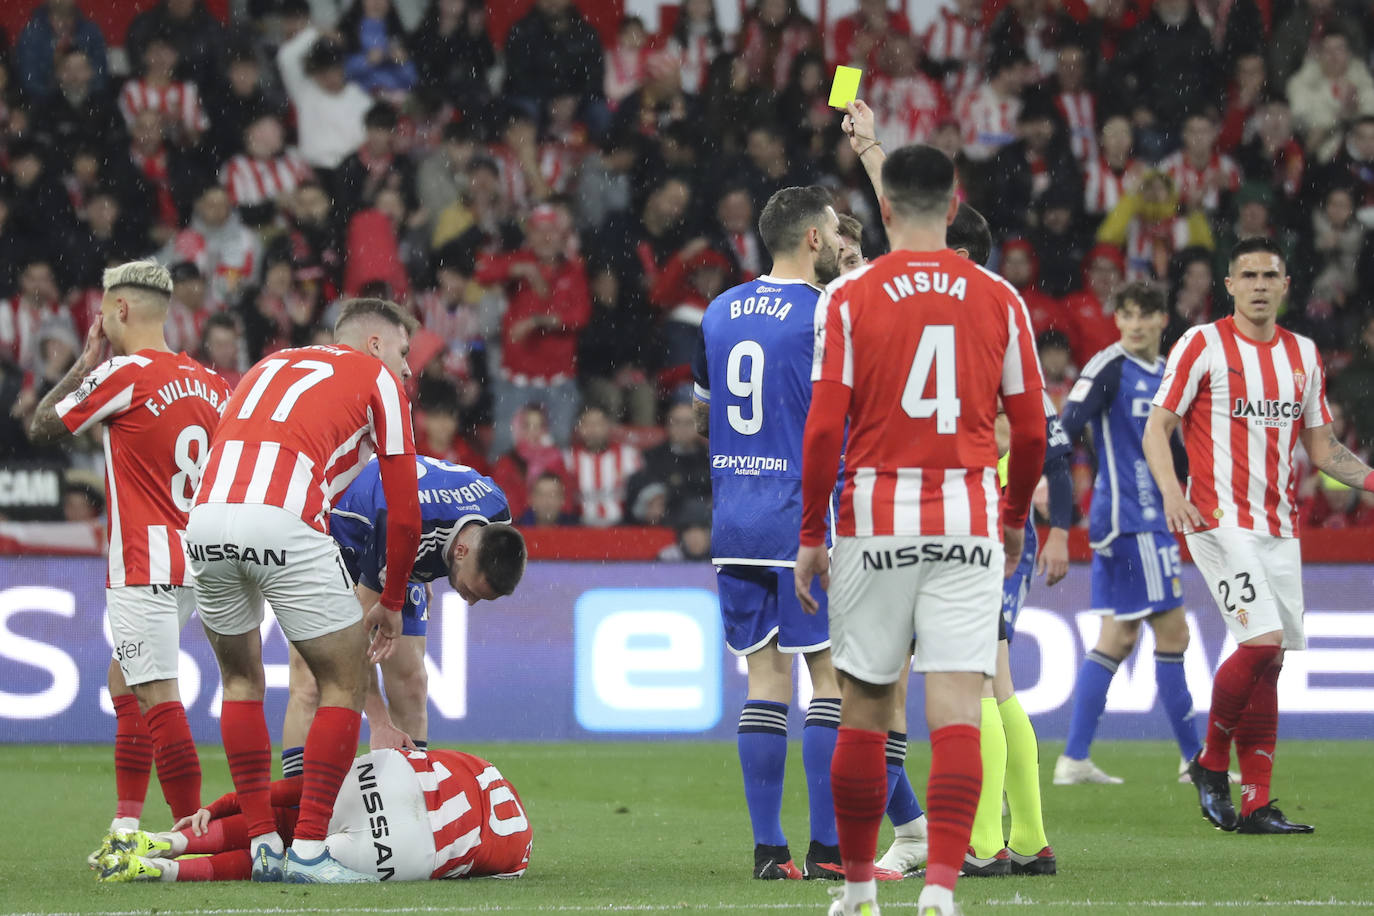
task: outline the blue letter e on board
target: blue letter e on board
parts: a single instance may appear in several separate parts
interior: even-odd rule
[[[713,728],[720,719],[722,702],[722,639],[717,597],[711,591],[695,588],[632,589],[604,588],[586,591],[575,604],[575,713],[580,726],[588,730],[606,732],[698,732]]]

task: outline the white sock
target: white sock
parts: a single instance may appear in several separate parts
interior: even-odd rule
[[[153,838],[170,843],[171,847],[169,855],[173,857],[182,855],[186,852],[189,842],[188,838],[181,832],[168,831],[153,834]]]
[[[173,882],[177,881],[179,872],[179,863],[171,859],[153,859],[154,864],[161,869],[161,875],[158,881],[165,882]]]
[[[292,849],[299,860],[312,860],[317,858],[326,851],[325,841],[319,840],[310,840],[296,839],[292,845]]]
[[[846,881],[844,888],[844,902],[846,906],[856,906],[864,901],[876,901],[876,881],[872,879],[862,882],[854,882]]]
[[[112,820],[110,827],[110,832],[129,831],[135,831],[139,829],[140,823],[139,818],[135,817],[117,817]]]
[[[894,835],[899,838],[912,838],[927,839],[927,815],[922,815],[906,823],[899,825],[894,825]]]
[[[924,886],[918,899],[917,909],[921,910],[927,907],[935,907],[938,912],[951,912],[953,905],[953,893],[952,889],[926,883]]]
[[[273,832],[255,837],[250,838],[249,845],[250,852],[255,853],[258,847],[264,845],[268,846],[274,854],[279,855],[283,854],[284,850],[284,844],[279,834],[275,830]]]

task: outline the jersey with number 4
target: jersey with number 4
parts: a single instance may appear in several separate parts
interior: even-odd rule
[[[273,505],[284,509],[327,534],[331,507],[375,452],[389,456],[415,453],[408,398],[394,374],[381,361],[346,346],[314,346],[280,351],[256,364],[235,388],[215,436],[195,504],[215,503]]]
[[[802,439],[811,397],[810,370],[812,362],[815,306],[821,290],[807,282],[764,276],[721,293],[708,307],[702,323],[702,343],[693,364],[696,398],[708,403],[713,493],[712,561],[719,564],[792,565],[795,561],[802,509],[801,484]]]
[[[229,386],[220,376],[181,353],[146,350],[104,361],[56,406],[57,414],[71,433],[79,434],[96,423],[102,423],[109,525],[107,587],[191,584],[182,537],[211,438],[229,397]]]
[[[839,536],[912,535],[952,535],[999,536],[998,456],[994,432],[999,397],[1044,390],[1027,310],[1014,288],[996,275],[948,250],[933,252],[894,251],[830,283],[815,310],[816,347],[812,380],[836,382],[851,389],[844,477],[836,528]]]

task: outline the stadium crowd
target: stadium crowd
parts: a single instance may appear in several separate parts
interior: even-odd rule
[[[47,457],[95,470],[102,459],[95,438],[76,451],[44,452],[23,435],[31,411],[73,362],[100,301],[103,268],[149,254],[170,265],[175,284],[167,340],[234,382],[258,359],[281,348],[329,340],[337,300],[348,295],[396,299],[422,322],[411,353],[418,451],[490,472],[508,495],[517,525],[669,524],[682,532],[674,557],[708,558],[710,473],[690,408],[690,364],[705,306],[720,292],[767,269],[756,221],[764,202],[781,187],[818,183],[863,224],[869,257],[885,248],[874,192],[827,96],[834,64],[858,65],[883,144],[933,143],[956,160],[963,196],[989,216],[998,244],[992,265],[1020,290],[1030,309],[1049,388],[1061,405],[1081,365],[1118,336],[1106,299],[1126,279],[1152,278],[1168,290],[1171,344],[1188,328],[1231,311],[1221,279],[1229,246],[1248,236],[1269,236],[1290,252],[1294,281],[1281,322],[1322,347],[1339,436],[1363,457],[1374,443],[1374,6],[1338,0],[954,0],[922,32],[878,0],[820,30],[788,0],[752,1],[738,34],[722,33],[712,0],[685,0],[658,35],[627,15],[608,47],[570,0],[540,0],[496,43],[481,0],[432,0],[409,32],[390,0],[355,0],[333,21],[314,21],[307,0],[262,0],[249,17],[222,24],[196,0],[164,0],[135,18],[124,36],[105,36],[68,0],[47,0],[12,41],[0,35],[0,461]],[[1374,524],[1374,501],[1317,473],[1302,483],[1304,523],[1325,527]],[[1074,475],[1083,506],[1092,492],[1091,458],[1081,454]],[[120,39],[129,73],[116,73],[106,41]],[[83,492],[67,514],[99,511]]]

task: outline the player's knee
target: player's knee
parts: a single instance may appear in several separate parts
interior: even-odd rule
[[[1185,616],[1181,610],[1166,614],[1152,622],[1158,651],[1173,654],[1184,653],[1190,644],[1190,633]]]
[[[1096,648],[1098,652],[1118,660],[1123,660],[1133,652],[1138,641],[1139,629],[1139,621],[1104,621]]]

